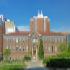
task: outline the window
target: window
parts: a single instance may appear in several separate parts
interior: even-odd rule
[[[18,43],[18,38],[16,38],[16,43]]]
[[[55,52],[57,52],[57,46],[55,46]]]
[[[6,49],[9,49],[8,45],[7,44]]]
[[[63,44],[64,38],[61,38],[62,41],[61,41]]]
[[[28,46],[26,46],[26,50],[28,51]]]
[[[52,42],[54,42],[54,38],[52,38]]]
[[[48,48],[45,44],[44,46],[44,51],[47,52],[48,52]]]
[[[23,47],[23,52],[25,49],[25,47]]]
[[[24,52],[24,47],[23,50]]]
[[[58,38],[59,42],[61,41],[60,37]]]
[[[12,40],[14,41],[16,39],[13,38]]]
[[[19,49],[20,52],[22,50],[21,46],[17,49]]]
[[[16,47],[16,51],[18,51],[18,47]]]
[[[54,49],[53,46],[49,46],[48,48],[48,52],[51,53],[53,53],[54,50],[52,49]]]
[[[51,47],[48,47],[48,52],[51,52]]]
[[[51,52],[53,53],[53,45],[51,48]]]
[[[55,43],[57,43],[57,37],[55,37]]]
[[[19,38],[20,43],[22,40],[22,38]]]

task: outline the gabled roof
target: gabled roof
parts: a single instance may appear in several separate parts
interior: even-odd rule
[[[68,35],[66,33],[58,32],[51,32],[47,33],[42,33],[42,35],[51,36],[63,36]]]
[[[5,34],[6,35],[11,35],[16,36],[27,35],[30,33],[25,31],[19,31],[21,32],[16,32]]]
[[[51,32],[47,33],[36,33],[38,34],[48,36],[65,36],[69,34],[69,33],[57,32]],[[30,32],[26,31],[19,31],[15,32],[6,34],[5,35],[18,36],[25,35],[23,36],[27,35],[26,36],[30,34]]]

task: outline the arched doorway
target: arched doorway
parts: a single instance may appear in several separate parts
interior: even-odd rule
[[[37,50],[37,45],[34,44],[32,47],[32,58],[35,60],[37,60],[37,52],[38,48]]]

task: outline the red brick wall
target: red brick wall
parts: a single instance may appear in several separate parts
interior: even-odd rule
[[[46,18],[46,33],[49,33],[50,31],[50,20],[49,22]]]
[[[43,18],[38,18],[37,23],[37,28],[38,26],[37,30],[38,28],[38,33],[43,33],[44,31],[44,22]]]

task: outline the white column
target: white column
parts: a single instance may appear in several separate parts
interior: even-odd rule
[[[44,33],[46,30],[46,18],[44,18]]]
[[[37,18],[35,18],[35,32],[37,32]]]
[[[55,52],[57,52],[57,46],[55,46]]]

